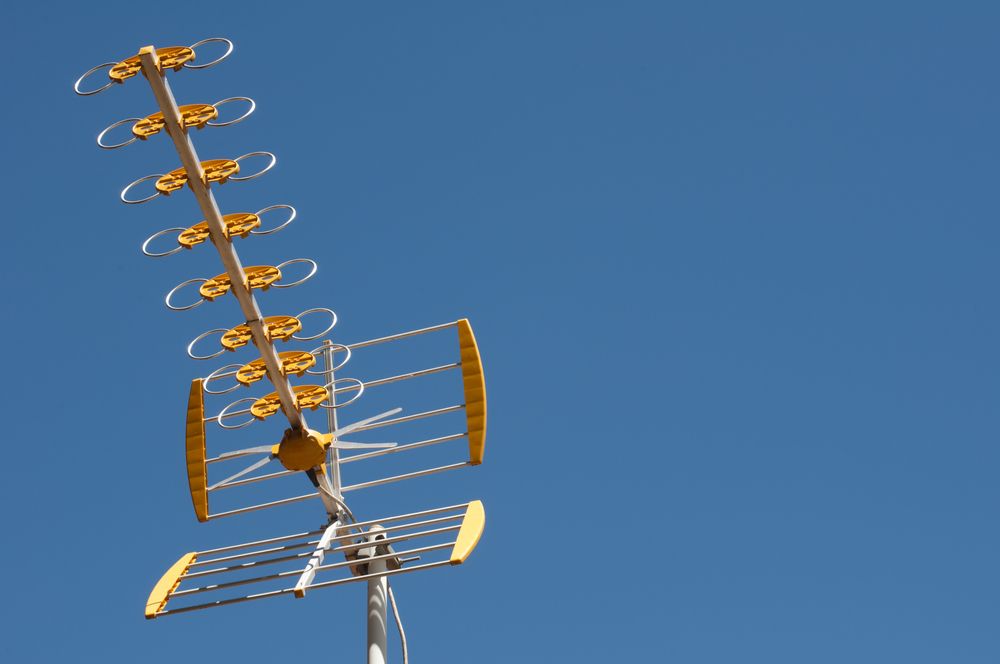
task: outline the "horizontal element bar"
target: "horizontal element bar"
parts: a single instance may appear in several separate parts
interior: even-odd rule
[[[398,446],[396,447],[348,456],[340,458],[340,464],[377,457],[441,443],[465,437],[467,433],[459,433]]]
[[[257,561],[253,561],[236,565],[197,572],[184,575],[181,580],[194,578],[238,570],[244,570],[254,567],[299,559],[312,555],[310,550],[301,553],[275,557]]]
[[[419,335],[444,329],[455,326],[457,321],[449,323],[443,324],[406,332],[347,345],[352,350],[381,343]]]
[[[447,370],[461,367],[461,363],[457,362],[451,364],[420,370],[386,378],[363,382],[365,388],[373,387],[409,379],[442,372]],[[358,389],[355,387],[348,387],[346,388],[341,388],[335,391],[336,393],[352,391]]]
[[[293,588],[283,589],[236,598],[223,600],[173,609],[164,610],[156,614],[157,617],[163,615],[174,614],[214,607],[232,604],[291,593]]]
[[[411,554],[428,552],[455,546],[453,541],[396,552],[361,558],[335,563],[318,566],[315,571],[318,571],[340,568],[347,566],[356,566],[379,560],[385,560],[407,555]],[[381,539],[374,542],[368,542],[369,545],[377,545],[381,543]]]
[[[319,540],[309,540],[309,541],[292,544],[236,554],[207,560],[200,560],[190,565],[190,567],[197,567],[234,560],[260,555],[310,547],[318,543]]]
[[[383,527],[378,533],[384,533],[410,529],[452,521],[464,518],[464,513],[457,514],[443,517],[439,517],[395,526]],[[334,541],[341,541],[359,537],[362,533],[351,533],[344,535],[336,536],[331,539]]]
[[[197,552],[198,556],[210,555],[262,545],[269,544],[322,534],[324,530],[320,529],[314,531],[272,538],[241,544],[223,547]]]
[[[443,543],[370,557],[317,566],[315,572],[364,564],[377,560],[383,560],[449,548],[454,545],[454,540]],[[294,569],[267,575],[206,586],[171,593],[171,598],[200,593],[220,590],[261,581],[266,581],[301,574],[302,569]]]
[[[456,469],[470,465],[469,461],[457,463],[409,473],[389,477],[377,480],[369,481],[343,487],[342,490],[345,493],[351,491],[402,481],[408,479],[437,473],[452,469]]]
[[[463,405],[452,406],[423,412],[397,418],[377,422],[354,429],[351,433],[356,433],[382,427],[434,416],[460,410],[465,407]]]
[[[207,515],[209,520],[220,518],[281,505],[289,504],[319,497],[318,491],[308,494],[269,502],[244,508],[237,509],[219,513]]]
[[[307,590],[361,581],[400,574],[418,570],[450,565],[450,561],[446,560],[432,563],[427,563],[407,568],[403,568],[396,570],[391,570],[375,574],[369,574],[313,584],[306,587]]]
[[[268,474],[239,480],[235,480],[230,482],[209,488],[208,491],[212,492],[223,489],[250,484],[266,480],[295,474],[302,471],[283,470]]]
[[[462,510],[463,514],[470,503],[465,503],[446,507],[438,508],[378,519],[342,525],[342,528],[355,528],[362,529],[372,525],[379,525],[404,520],[415,517],[432,515],[452,511]]]
[[[380,545],[394,543],[442,533],[460,530],[461,524],[458,525],[442,527],[421,532],[402,535],[398,535],[377,540],[374,544]],[[329,552],[341,552],[354,551],[373,546],[372,542],[366,540],[361,542],[330,548]]]

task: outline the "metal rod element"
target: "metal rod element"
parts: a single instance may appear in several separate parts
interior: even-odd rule
[[[216,601],[174,609],[169,609],[158,612],[156,616],[181,613],[207,608],[221,606],[286,594],[293,592],[293,588],[284,589],[249,595],[248,596]],[[417,569],[415,567],[410,569]]]
[[[301,553],[275,557],[257,561],[253,561],[236,565],[189,573],[181,576],[182,580],[229,572],[236,570],[244,570],[255,567],[300,559],[311,555],[311,552],[306,551]]]
[[[423,564],[396,570],[390,570],[377,574],[368,574],[359,576],[312,584],[306,590],[316,589],[354,582],[364,581],[381,576],[386,577],[426,569],[451,565],[449,560]],[[187,612],[197,610],[286,594],[292,593],[294,588],[282,589],[235,598],[222,600],[173,609],[169,609],[158,612],[157,616]]]
[[[341,478],[339,449],[331,445],[328,451],[328,469],[331,476],[333,492],[338,499],[343,500]],[[323,345],[323,352],[325,368],[325,385],[333,386],[335,382],[334,369],[334,353],[332,341],[326,340]],[[330,408],[327,409],[327,416],[329,433],[333,434],[338,428],[336,401],[337,389],[332,389],[329,396]]]
[[[209,514],[207,517],[209,520],[226,517],[248,512],[255,511],[281,505],[290,504],[319,497],[318,491],[290,498],[277,500],[248,507],[236,509],[214,514]]]
[[[372,387],[400,381],[441,372],[462,366],[460,362],[449,364],[390,377],[369,381],[364,381],[363,384],[366,389]],[[349,387],[347,388],[341,388],[335,392],[356,390],[356,388]]]
[[[350,485],[343,488],[344,493],[356,490],[402,481],[408,479],[437,473],[470,465],[468,461],[459,463],[451,464],[420,471],[413,472],[376,480]]]
[[[386,523],[404,520],[411,518],[425,516],[447,512],[462,510],[464,512],[468,507],[469,503],[465,503],[446,507],[437,508],[372,520],[343,525],[344,528],[352,528],[361,529],[377,523],[381,524]]]
[[[369,574],[348,578],[316,583],[311,585],[306,589],[315,589],[348,583],[362,581],[381,576],[386,577],[404,573],[448,565],[451,564],[449,560],[444,560],[436,562],[423,564],[396,570],[390,570],[377,574]]]
[[[296,569],[263,576],[216,584],[180,591],[175,591],[170,595],[170,599],[177,597],[206,592],[215,591],[247,584],[301,574],[301,570]]]
[[[438,524],[465,518],[463,513],[428,519],[420,521],[393,526],[383,527],[380,532],[386,533],[417,528],[425,526]],[[335,542],[349,541],[353,538],[358,538],[358,533],[350,533],[345,535],[341,535],[333,538]]]
[[[391,341],[436,331],[457,325],[457,321],[448,323],[383,337],[347,345],[351,350],[390,341]]]
[[[366,453],[357,454],[340,458],[340,464],[386,455],[419,448],[450,441],[465,437],[468,433],[459,433],[398,446],[393,448],[389,448]]]
[[[462,404],[419,413],[388,420],[384,420],[360,427],[351,432],[356,433],[382,427],[411,421],[457,411],[466,407]]]
[[[457,531],[461,529],[461,524],[443,527],[420,532],[394,536],[381,539],[380,543],[386,544],[399,542],[449,532]],[[369,545],[364,542],[360,542],[331,548],[330,552],[338,552],[355,551],[364,548]]]
[[[297,539],[322,534],[325,530],[319,529],[317,530],[291,535],[283,536],[223,547],[197,552],[199,557],[232,551],[247,548]]]
[[[302,471],[295,471],[286,470],[244,479],[238,480],[207,488],[208,492],[250,484],[262,481],[295,474]]]
[[[207,515],[209,520],[220,518],[281,505],[294,503],[318,497],[317,492],[303,495],[233,510],[214,514]],[[429,510],[375,520],[342,525],[346,528],[353,528],[370,525],[376,523],[383,523],[401,520],[412,517],[430,514],[440,513],[448,511],[467,508],[468,503],[460,505]],[[465,465],[465,463],[424,471],[417,471],[423,474]]]
[[[231,242],[226,239],[222,214],[206,181],[199,157],[189,136],[181,124],[181,115],[166,78],[160,72],[158,56],[151,46],[140,51],[140,59],[143,71],[165,120],[165,127],[172,140],[188,177],[188,184],[195,196],[209,228],[211,239],[217,250],[231,282],[231,290],[237,299],[251,331],[252,338],[265,363],[268,377],[274,386],[280,401],[282,410],[294,430],[306,429],[306,421],[298,408],[288,380],[283,373],[277,352],[266,335],[261,312],[247,284],[246,274]]]
[[[261,581],[293,575],[300,575],[304,572],[301,568],[273,574],[206,586],[172,593],[171,597],[222,589],[231,586],[242,585],[256,581]],[[253,567],[298,559],[312,554],[303,553],[294,555],[267,559],[250,563],[209,570],[183,575],[180,579],[185,580],[239,570],[245,570]],[[416,548],[383,555],[382,559],[405,556],[453,547],[456,542],[452,541]],[[352,560],[316,566],[314,572],[358,565],[366,561]],[[420,556],[414,556],[406,560],[417,560]]]
[[[439,524],[464,518],[464,513],[429,519],[421,521],[388,527],[382,527],[380,532],[385,533],[408,530],[426,526]],[[349,544],[355,544],[351,540],[359,537],[359,533],[348,533],[334,537],[332,541],[336,543],[348,542]],[[423,537],[425,533],[417,533],[410,533],[402,537],[410,538]],[[442,532],[446,532],[439,529],[429,531],[425,531],[430,534],[436,534]]]
[[[250,408],[243,409],[234,411],[226,412],[222,419],[226,419],[242,415],[251,414],[252,412]],[[203,422],[208,423],[214,421],[222,421],[218,415],[203,418]],[[239,426],[235,426],[232,428],[240,428]],[[245,400],[249,400],[253,398],[242,399]],[[238,457],[230,457],[234,459]]]
[[[387,560],[393,558],[399,558],[402,562],[402,557],[411,554],[428,552],[448,548],[454,547],[455,541],[441,543],[398,552],[394,552],[371,557],[323,565],[316,568],[316,572],[351,566],[357,566],[375,560]],[[419,559],[419,555],[408,559],[410,560]]]
[[[309,548],[317,544],[320,540],[317,539],[299,543],[286,545],[242,553],[206,560],[199,560],[190,564],[189,568],[199,567],[224,562],[266,554],[305,548]]]
[[[301,597],[304,593],[302,589],[310,584],[314,580],[317,568],[322,565],[326,551],[340,524],[336,519],[334,522],[330,524],[318,542],[298,581],[295,585],[296,595]]]

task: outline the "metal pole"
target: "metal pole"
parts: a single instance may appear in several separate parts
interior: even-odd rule
[[[330,406],[336,406],[336,391],[333,386],[334,377],[334,352],[332,343],[327,339],[324,344],[325,378],[326,384],[330,386]],[[334,494],[338,499],[342,500],[339,448],[331,446],[329,453],[329,460],[328,467],[331,475]],[[329,432],[333,433],[337,428],[337,410],[332,407],[327,410]]]
[[[387,577],[383,575],[376,578],[369,579],[367,583],[367,664],[387,664]],[[379,526],[375,526],[368,532],[367,541],[372,544],[370,551],[373,556],[377,554],[376,542],[384,537]],[[386,561],[381,559],[368,562],[367,574],[381,574],[387,571]]]

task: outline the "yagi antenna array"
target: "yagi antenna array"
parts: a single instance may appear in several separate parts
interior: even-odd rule
[[[148,599],[144,614],[149,618],[282,595],[303,597],[308,590],[368,580],[370,605],[382,605],[381,632],[369,622],[369,661],[385,661],[385,596],[388,576],[464,562],[477,543],[486,520],[480,501],[359,522],[347,504],[344,494],[482,463],[485,441],[486,407],[482,360],[468,319],[353,343],[334,342],[330,337],[338,316],[329,308],[313,308],[294,315],[264,315],[254,295],[257,290],[289,288],[307,282],[318,270],[311,258],[293,258],[270,265],[244,266],[236,252],[235,240],[282,231],[297,217],[293,206],[278,203],[254,212],[221,212],[213,190],[228,182],[250,181],[272,170],[278,159],[270,152],[254,151],[235,158],[200,159],[189,130],[233,125],[250,117],[257,105],[248,97],[228,97],[212,104],[177,104],[167,80],[167,72],[210,67],[227,59],[234,49],[229,39],[209,38],[187,47],[143,48],[135,56],[91,68],[73,84],[76,94],[90,96],[142,74],[151,88],[158,111],[117,121],[99,133],[97,143],[103,149],[116,149],[166,133],[180,158],[181,167],[140,177],[122,190],[120,197],[125,204],[140,204],[188,188],[198,202],[204,220],[155,232],[141,244],[144,255],[161,258],[210,244],[218,251],[225,272],[183,280],[164,297],[170,310],[188,310],[231,294],[239,304],[243,319],[197,335],[186,348],[191,359],[210,360],[228,352],[245,354],[236,362],[225,364],[192,381],[188,398],[185,443],[188,483],[196,517],[201,522],[316,499],[324,505],[327,522],[318,530],[185,554],[159,580]],[[454,375],[457,399],[408,412],[399,407],[342,424],[337,413],[384,386],[419,382],[427,377]],[[450,360],[365,379],[340,374],[375,348],[404,345],[415,337],[449,335],[458,342]],[[396,458],[465,439],[460,457],[451,462],[346,484],[342,480],[343,465],[374,466],[387,457]],[[208,444],[208,428],[222,432],[251,426],[279,414],[288,422],[282,438],[235,450]],[[304,474],[312,490],[262,502],[245,502],[263,483],[274,484]],[[365,442],[349,438],[382,428],[406,442]],[[262,391],[206,410],[206,401],[244,389]],[[198,49],[220,43],[225,51],[213,61],[198,63]],[[305,410],[326,413],[326,432],[308,427]],[[211,506],[221,491],[228,496],[229,507],[215,511]],[[108,79],[102,85],[85,89],[84,84],[102,71]],[[304,348],[278,349],[278,343],[312,342]],[[419,423],[417,440],[405,440],[414,424]]]

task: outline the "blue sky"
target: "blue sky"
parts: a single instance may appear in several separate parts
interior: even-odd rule
[[[215,69],[171,75],[179,100],[204,103],[239,94],[256,98],[259,111],[244,124],[194,134],[203,158],[273,150],[279,165],[263,179],[220,189],[222,208],[251,210],[286,201],[301,215],[286,232],[239,245],[245,264],[315,257],[321,270],[309,285],[260,297],[266,314],[329,306],[342,317],[334,340],[349,342],[468,316],[484,353],[490,409],[486,462],[481,467],[361,494],[352,505],[363,518],[482,498],[488,525],[480,547],[463,568],[404,576],[395,583],[415,661],[992,662],[998,660],[997,465],[998,334],[995,187],[998,147],[997,8],[990,3],[695,3],[625,2],[237,3],[174,7],[108,1],[95,6],[17,5],[0,27],[6,49],[4,197],[5,385],[1,390],[10,466],[0,492],[5,507],[3,652],[9,661],[273,661],[294,656],[362,661],[364,589],[351,587],[145,622],[140,612],[148,590],[166,566],[185,551],[311,528],[319,506],[198,525],[190,512],[181,449],[186,386],[218,365],[189,361],[182,350],[191,337],[236,315],[232,300],[177,314],[163,308],[162,295],[182,279],[221,272],[210,251],[153,261],[137,251],[147,234],[198,220],[191,195],[124,207],[117,192],[132,179],[177,166],[164,136],[111,153],[94,146],[95,135],[114,120],[153,112],[151,95],[139,80],[88,99],[72,95],[71,82],[91,65],[132,55],[142,44],[183,45],[218,34],[236,41],[234,57]]]

